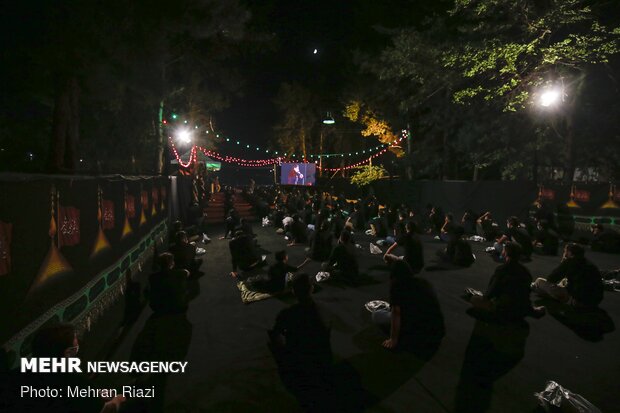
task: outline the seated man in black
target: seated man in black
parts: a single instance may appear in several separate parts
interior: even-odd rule
[[[237,231],[233,239],[229,243],[229,249],[231,253],[232,264],[233,270],[231,275],[236,276],[239,268],[243,271],[248,271],[257,267],[265,263],[264,258],[257,252],[254,240],[241,231]]]
[[[322,262],[328,260],[331,253],[333,236],[330,227],[330,223],[326,219],[322,220],[318,229],[313,235],[308,256],[314,260]]]
[[[175,270],[174,256],[169,253],[164,253],[158,256],[158,263],[160,271],[154,273],[149,276],[149,287],[148,294],[149,304],[155,315],[174,314],[186,311],[188,303],[188,294],[187,279],[190,274],[187,270]]]
[[[175,268],[180,269],[184,269],[193,274],[198,271],[202,263],[202,259],[196,259],[196,246],[189,242],[187,235],[184,231],[181,231],[176,234],[176,243],[170,247],[170,252],[174,257]]]
[[[620,234],[617,233],[611,230],[606,230],[602,224],[596,224],[591,227],[591,231],[593,235],[593,238],[591,242],[591,247],[593,251],[609,253],[620,253]]]
[[[329,397],[326,396],[333,386],[330,375],[332,362],[332,354],[330,340],[330,323],[326,313],[312,300],[311,293],[313,287],[307,274],[297,274],[292,281],[292,290],[299,302],[283,310],[277,315],[274,327],[269,333],[270,339],[270,348],[274,356],[282,381],[295,395],[305,411],[331,411]]]
[[[293,246],[299,244],[303,244],[307,242],[307,228],[304,222],[300,218],[300,217],[297,213],[292,217],[294,221],[290,224],[286,235],[289,241],[288,246]]]
[[[482,237],[488,241],[492,241],[496,238],[498,233],[497,226],[494,222],[492,218],[491,212],[487,211],[476,220],[476,229],[477,235]]]
[[[241,218],[239,221],[239,226],[235,229],[241,231],[246,235],[247,235],[252,238],[256,237],[255,233],[254,233],[251,225],[245,218]]]
[[[227,216],[225,219],[225,233],[223,237],[220,237],[220,239],[232,238],[235,232],[235,229],[239,226],[240,218],[236,210],[231,206],[228,210]]]
[[[372,321],[388,334],[389,338],[381,343],[385,348],[392,349],[396,348],[413,349],[416,344],[421,349],[437,343],[445,333],[445,327],[443,317],[435,292],[428,281],[415,277],[408,264],[404,261],[391,256],[388,259],[390,266],[389,309],[381,309],[372,313]]]
[[[470,289],[465,298],[472,304],[473,308],[487,313],[498,320],[511,321],[518,321],[529,315],[540,317],[546,313],[544,307],[532,307],[530,299],[530,288],[532,277],[528,269],[519,262],[520,254],[520,247],[513,243],[508,243],[503,246],[502,256],[504,264],[497,267],[489,282],[486,292],[482,294]]]
[[[532,286],[534,291],[541,295],[550,297],[561,302],[578,307],[596,307],[602,301],[604,289],[601,275],[598,269],[595,265],[585,258],[585,251],[583,247],[577,244],[571,243],[565,246],[562,261],[558,267],[546,278],[537,278]]]
[[[400,246],[404,248],[404,256],[402,257],[410,266],[415,275],[423,269],[424,265],[423,247],[421,241],[415,233],[415,225],[412,221],[408,221],[405,226],[405,234],[396,240],[396,243],[390,246],[384,255],[384,260],[388,261],[393,258],[402,258],[400,257],[390,257],[391,253],[396,247]]]
[[[341,233],[338,243],[331,253],[329,260],[323,264],[323,269],[329,272],[334,276],[339,278],[341,277],[348,280],[353,281],[357,279],[359,275],[359,268],[356,255],[355,254],[355,247],[351,240],[351,233],[345,229]]]
[[[533,251],[533,241],[525,229],[520,226],[520,220],[516,217],[513,216],[508,219],[506,232],[496,240],[495,249],[497,254],[501,254],[504,243],[511,242],[517,244],[520,248],[521,252],[520,253],[521,259],[526,261],[531,259],[531,255]]]
[[[547,221],[542,220],[537,222],[537,226],[534,235],[534,251],[542,255],[557,255],[559,246],[559,235],[552,229]]]
[[[286,251],[280,251],[275,254],[276,263],[270,266],[268,272],[267,276],[259,275],[246,280],[252,290],[257,291],[271,293],[280,293],[286,289],[287,273],[294,273],[303,267],[309,260],[308,258],[301,264],[297,266],[292,266],[288,264],[288,256]]]
[[[438,254],[443,262],[459,267],[470,267],[475,261],[470,244],[466,241],[463,238],[465,232],[462,226],[455,227],[452,235],[446,247],[443,251],[439,251]]]

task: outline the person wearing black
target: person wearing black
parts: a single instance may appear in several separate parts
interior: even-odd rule
[[[331,220],[332,232],[335,239],[339,239],[342,232],[345,226],[345,221],[343,218],[342,211],[338,206],[332,211]]]
[[[583,247],[577,244],[571,243],[565,246],[561,264],[546,278],[537,278],[532,285],[534,291],[540,295],[550,297],[561,302],[580,307],[595,307],[599,305],[603,298],[604,288],[601,275],[598,269],[595,265],[585,258],[585,251]]]
[[[487,211],[476,220],[476,229],[477,235],[482,237],[488,241],[492,241],[496,239],[497,233],[497,227],[492,218],[491,212]]]
[[[410,221],[406,223],[405,228],[406,232],[396,242],[389,247],[384,256],[384,260],[388,261],[388,260],[401,257],[392,257],[391,253],[396,247],[400,246],[404,248],[404,256],[402,257],[410,266],[415,274],[419,273],[423,269],[424,265],[423,247],[421,242],[415,233],[415,224]]]
[[[271,293],[280,293],[286,289],[287,275],[289,273],[293,274],[303,267],[309,260],[307,259],[301,264],[297,266],[288,265],[288,256],[285,251],[280,251],[275,254],[276,263],[270,266],[267,276],[260,275],[250,278],[246,281],[250,286],[252,290],[257,291]]]
[[[235,229],[241,231],[246,235],[252,238],[256,237],[255,233],[254,233],[251,225],[245,218],[241,218],[239,221],[239,226]]]
[[[351,233],[345,229],[343,230],[339,239],[338,243],[331,253],[328,262],[323,264],[323,269],[332,273],[333,276],[351,280],[357,279],[359,274],[359,268],[353,244],[351,241]]]
[[[609,253],[620,253],[620,234],[617,233],[611,230],[606,230],[602,224],[596,224],[591,227],[591,231],[593,235],[593,238],[590,244],[593,251]]]
[[[239,225],[240,219],[238,214],[236,210],[231,205],[228,211],[227,216],[225,220],[225,233],[223,237],[220,237],[220,239],[225,239],[230,237],[232,238],[234,234],[235,230]]]
[[[202,263],[202,259],[196,259],[196,246],[189,242],[187,235],[184,231],[181,231],[176,234],[176,243],[170,247],[170,252],[174,257],[175,268],[188,270],[190,273],[194,273],[198,271]]]
[[[238,269],[244,271],[248,271],[257,267],[266,261],[257,252],[253,239],[248,236],[241,231],[237,231],[233,239],[229,243],[229,248],[231,256],[233,270],[231,275],[236,276]]]
[[[388,334],[389,338],[382,342],[383,347],[390,349],[399,348],[407,349],[416,344],[424,344],[420,339],[431,339],[425,344],[429,344],[436,339],[442,337],[445,332],[445,326],[437,298],[430,284],[425,280],[415,277],[411,267],[403,260],[390,255],[388,259],[390,266],[390,280],[389,299],[390,309],[380,310],[373,312],[372,317],[373,323],[377,325]]]
[[[454,231],[445,249],[439,252],[439,257],[445,262],[460,267],[470,267],[475,261],[470,244],[462,238],[465,232],[463,227],[457,226]]]
[[[328,316],[312,299],[311,294],[313,287],[307,274],[297,274],[292,281],[293,293],[299,302],[283,310],[277,315],[273,329],[268,332],[270,339],[270,347],[283,382],[297,397],[304,411],[311,412],[332,411],[330,393],[333,386],[331,377],[332,355],[330,339],[330,332],[331,328]]]
[[[286,233],[287,238],[289,242],[288,246],[293,246],[299,244],[303,244],[307,242],[307,228],[303,221],[300,218],[296,213],[293,217],[293,222],[289,226],[288,230]]]
[[[461,222],[461,226],[463,227],[465,235],[476,235],[476,216],[474,212],[470,210],[467,210],[462,217]]]
[[[517,243],[521,250],[520,256],[524,260],[529,260],[533,251],[533,241],[525,229],[520,227],[520,223],[517,217],[512,216],[507,220],[507,229],[505,233],[497,239],[494,247],[496,254],[500,255],[503,249],[503,245],[508,242]]]
[[[191,274],[186,270],[174,270],[175,263],[173,255],[169,253],[164,253],[158,256],[159,271],[150,275],[149,280],[148,298],[150,307],[156,315],[171,314],[176,314],[186,311],[188,303],[188,292],[187,279]]]
[[[552,229],[547,221],[543,220],[538,221],[536,230],[534,234],[534,251],[542,255],[557,255],[559,247],[559,238],[557,233]]]
[[[55,373],[51,374],[31,373],[17,373],[15,379],[9,386],[13,387],[9,393],[9,400],[5,402],[6,411],[17,412],[73,413],[111,413],[119,411],[126,399],[122,396],[117,396],[107,401],[96,397],[66,397],[67,387],[85,389],[93,385],[87,377],[78,373]],[[42,329],[35,333],[32,343],[32,357],[39,358],[74,358],[78,356],[79,348],[79,342],[74,327],[69,324],[56,324]],[[65,397],[20,397],[22,386],[28,386],[37,389],[43,389],[47,388],[59,390]]]
[[[333,236],[331,231],[329,222],[326,219],[321,221],[320,226],[313,236],[308,256],[313,260],[322,262],[328,260],[331,253]]]
[[[519,262],[520,254],[520,247],[513,243],[508,243],[503,246],[502,254],[503,264],[497,267],[489,282],[486,292],[481,294],[474,290],[468,289],[468,293],[465,298],[471,303],[474,308],[493,316],[499,320],[510,321],[518,321],[529,315],[540,317],[546,313],[544,307],[532,307],[530,299],[530,288],[532,277],[528,269]]]

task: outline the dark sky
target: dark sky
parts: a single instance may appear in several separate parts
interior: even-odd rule
[[[246,3],[252,12],[251,28],[274,36],[275,50],[250,61],[246,70],[247,82],[243,96],[234,100],[230,108],[218,117],[221,128],[229,135],[239,140],[266,145],[278,118],[273,102],[281,83],[294,81],[321,93],[323,108],[316,108],[320,111],[340,111],[339,98],[348,77],[354,75],[357,69],[353,60],[354,53],[378,51],[389,40],[388,36],[379,33],[375,28],[379,26],[389,28],[410,25],[445,6],[446,2],[425,0],[420,1],[370,0],[328,1],[254,0]]]

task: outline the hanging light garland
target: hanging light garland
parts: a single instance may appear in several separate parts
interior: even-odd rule
[[[177,150],[171,137],[168,138],[174,155],[180,166],[184,168],[188,167],[197,160],[197,151],[199,150],[205,155],[223,162],[235,164],[244,167],[265,167],[277,164],[281,164],[286,159],[282,156],[273,158],[254,160],[247,159],[223,155],[219,153],[200,146],[193,146],[190,152],[190,158],[187,162],[183,162],[179,155]],[[334,168],[322,168],[317,164],[317,168],[327,171],[336,171],[353,169],[370,162],[373,159],[385,153],[391,148],[397,146],[403,140],[410,137],[407,131],[403,129],[402,136],[397,140],[392,142],[386,147],[373,154],[368,158],[359,162],[342,167]],[[304,159],[302,163],[308,163],[308,159]],[[343,152],[340,157],[345,157]]]
[[[306,159],[335,158],[351,157],[369,154],[376,151],[393,146],[395,142],[391,142],[393,143],[381,144],[371,148],[362,150],[348,152],[315,154],[308,154],[304,157],[295,153],[289,154],[285,152],[281,154],[285,157],[296,158],[298,157]],[[205,134],[213,134],[218,138],[222,138],[224,142],[235,144],[241,147],[258,152],[267,153],[272,153],[275,155],[280,155],[279,151],[274,151],[269,149],[265,149],[261,147],[243,142],[230,137],[225,137],[220,134],[213,131],[205,130]],[[171,118],[176,122],[181,122],[184,124],[188,124],[188,120],[182,120],[178,114],[172,113]],[[161,122],[166,126],[171,126],[169,120],[165,119]],[[197,125],[193,128],[200,129]]]

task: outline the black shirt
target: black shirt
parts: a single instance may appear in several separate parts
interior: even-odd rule
[[[416,273],[420,272],[424,266],[423,246],[419,239],[416,235],[410,233],[402,236],[397,240],[397,244],[402,247],[405,249],[404,257],[405,260],[411,267],[415,274]]]
[[[149,276],[149,304],[154,313],[160,314],[167,313],[175,313],[186,309],[188,302],[187,277],[187,273],[182,270],[170,270],[154,273]]]
[[[283,310],[278,315],[273,330],[274,333],[280,334],[285,337],[285,348],[291,353],[305,359],[309,359],[327,363],[331,362],[330,328],[325,316],[320,309],[312,300],[306,303],[299,303]]]
[[[357,260],[352,246],[348,245],[338,244],[332,252],[329,260],[329,264],[332,265],[337,264],[337,270],[341,271],[345,276],[350,277],[354,277],[358,275],[359,270]]]
[[[533,250],[532,239],[524,228],[511,227],[507,229],[506,235],[511,238],[512,241],[520,245],[522,251],[522,255],[529,257]]]
[[[517,319],[525,317],[531,309],[530,294],[530,286],[532,281],[532,277],[528,269],[518,262],[511,261],[497,267],[490,281],[484,297],[494,302],[496,306],[496,311],[500,315],[510,319]]]
[[[196,247],[193,245],[188,243],[186,244],[176,244],[170,247],[170,251],[174,256],[175,268],[180,269],[186,269],[190,270],[193,266],[193,262],[196,256]]]
[[[229,242],[229,247],[231,254],[233,271],[237,271],[237,267],[243,270],[247,269],[253,264],[258,261],[259,257],[255,250],[253,240],[246,235],[242,235],[235,238]]]
[[[566,286],[568,292],[574,299],[580,303],[588,305],[597,305],[602,301],[604,288],[599,270],[593,263],[584,258],[571,257],[563,260],[561,263],[547,278],[548,282],[557,283],[566,277],[568,282]]]
[[[271,292],[275,292],[284,291],[286,284],[286,274],[290,272],[294,273],[297,271],[297,267],[291,266],[283,262],[277,262],[270,267],[268,273],[268,280],[265,284],[266,288]]]
[[[446,248],[446,255],[449,261],[454,264],[465,267],[469,267],[474,261],[474,259],[471,247],[467,242],[460,238],[458,239],[454,239],[449,242]]]

